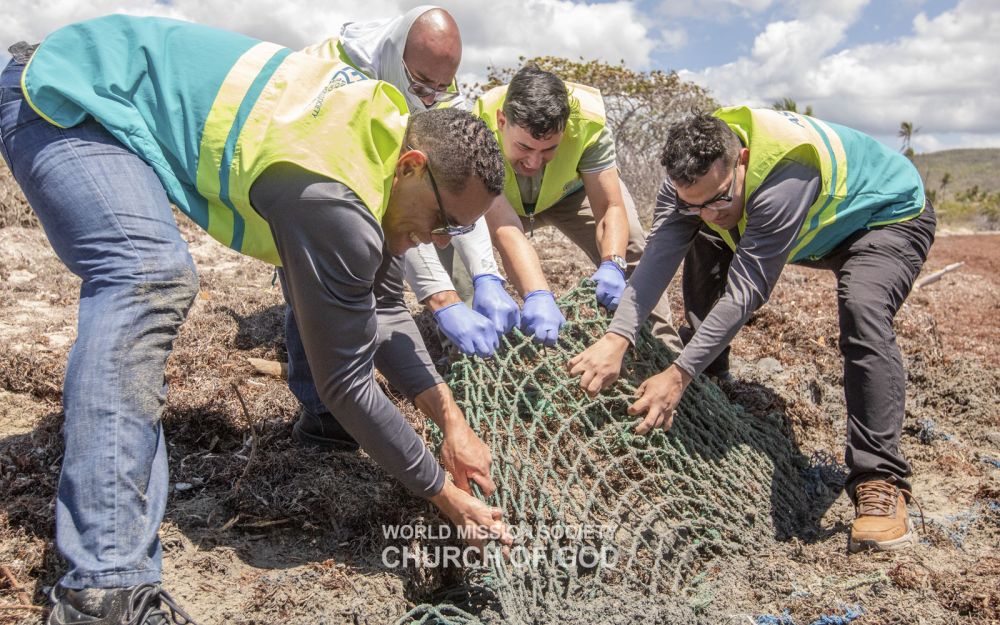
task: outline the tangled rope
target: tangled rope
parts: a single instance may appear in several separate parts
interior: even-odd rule
[[[678,407],[672,429],[642,436],[632,433],[637,420],[625,412],[639,383],[668,366],[674,356],[644,328],[626,361],[620,382],[592,399],[566,371],[566,361],[602,336],[610,319],[594,306],[593,283],[583,283],[559,300],[568,321],[555,348],[544,348],[519,335],[508,339],[495,359],[466,358],[453,364],[449,382],[472,427],[491,449],[496,492],[488,503],[500,507],[518,542],[510,558],[491,558],[480,583],[495,596],[501,615],[479,614],[480,620],[510,623],[633,622],[654,615],[690,618],[690,605],[680,600],[716,557],[750,553],[786,530],[804,504],[805,491],[788,442],[774,425],[748,417],[705,377],[692,382]],[[476,617],[464,612],[455,616],[437,615],[430,622],[458,625]]]

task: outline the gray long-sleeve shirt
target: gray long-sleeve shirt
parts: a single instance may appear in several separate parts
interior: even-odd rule
[[[692,376],[698,375],[716,358],[755,311],[767,301],[794,245],[795,240],[821,187],[820,174],[816,169],[785,159],[778,164],[748,199],[746,206],[747,224],[742,237],[735,228],[731,233],[739,241],[728,273],[725,293],[706,317],[675,363]],[[641,261],[629,281],[608,331],[627,337],[633,345],[639,329],[654,307],[677,270],[702,224],[700,217],[682,215],[676,209],[676,190],[667,179],[657,196],[653,228]]]
[[[251,190],[251,204],[270,225],[284,269],[289,297],[319,396],[338,420],[376,462],[418,496],[429,497],[439,493],[444,483],[444,472],[421,439],[376,383],[373,375],[376,356],[388,377],[410,395],[439,382],[411,315],[390,309],[376,314],[376,295],[384,304],[384,289],[375,290],[377,281],[385,279],[386,267],[383,261],[383,231],[371,213],[352,191],[341,183],[325,179],[285,163],[269,168],[255,182]]]

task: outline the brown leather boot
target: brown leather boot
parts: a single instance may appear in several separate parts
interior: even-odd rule
[[[848,546],[849,552],[854,553],[864,550],[892,551],[909,548],[915,545],[917,541],[912,522],[909,517],[904,496],[911,493],[898,488],[893,482],[880,479],[874,479],[859,484],[855,490],[856,508],[856,516],[851,527]]]

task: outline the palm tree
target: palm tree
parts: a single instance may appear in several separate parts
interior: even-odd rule
[[[911,146],[911,142],[914,135],[918,133],[920,129],[915,127],[912,122],[906,121],[902,121],[897,135],[902,138],[902,145],[901,152],[909,158],[914,157],[914,151]]]
[[[796,101],[788,97],[784,97],[782,100],[774,102],[772,105],[772,110],[787,111],[797,113],[797,105]],[[807,105],[803,114],[809,116],[813,116],[813,110],[811,105]]]

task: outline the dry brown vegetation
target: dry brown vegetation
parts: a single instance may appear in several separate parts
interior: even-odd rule
[[[752,418],[777,416],[804,456],[813,456],[814,487],[831,489],[831,505],[818,513],[813,534],[779,542],[748,558],[731,558],[709,572],[698,597],[663,597],[664,601],[698,601],[711,622],[752,623],[757,616],[789,614],[800,625],[856,605],[865,612],[856,623],[1000,623],[1000,424],[997,334],[1000,324],[1000,236],[939,237],[924,273],[964,259],[966,266],[911,296],[898,317],[897,328],[908,366],[908,410],[902,445],[914,468],[914,488],[927,520],[919,548],[908,553],[847,556],[845,546],[852,509],[838,487],[844,418],[833,277],[825,273],[789,267],[770,302],[739,335],[734,345],[736,383],[725,390]],[[165,416],[173,490],[161,531],[165,554],[164,585],[203,623],[391,623],[415,604],[435,601],[451,579],[381,566],[382,525],[434,517],[429,508],[406,494],[363,454],[303,452],[288,439],[295,402],[281,381],[255,376],[246,358],[282,359],[280,294],[266,266],[227,251],[182,221],[200,272],[202,289],[168,364],[169,397]],[[61,385],[66,356],[74,337],[78,281],[61,266],[0,170],[0,198],[4,203],[0,247],[0,562],[10,574],[0,574],[0,623],[40,623],[47,605],[45,590],[57,581],[62,565],[53,545],[53,501],[61,455]],[[553,288],[561,293],[582,278],[585,259],[560,238],[535,233]],[[414,408],[400,401],[407,415],[420,427]]]

